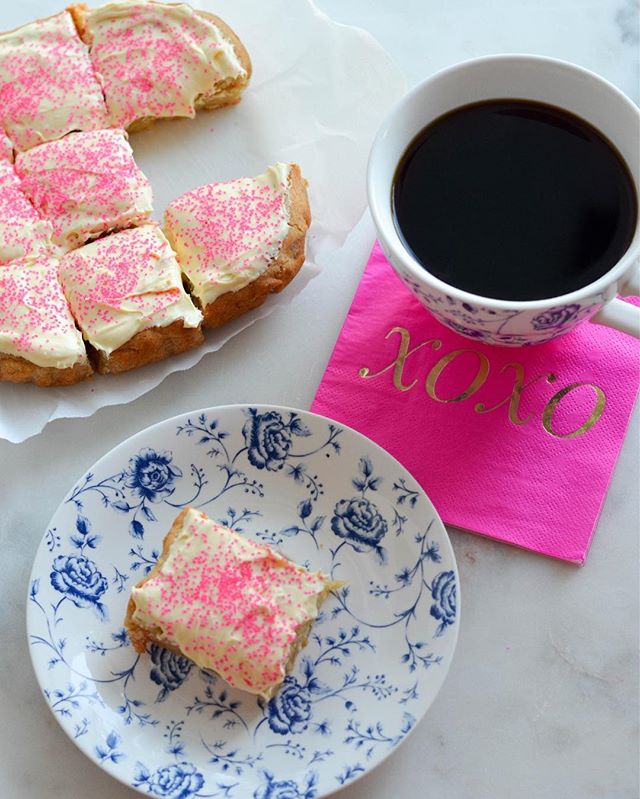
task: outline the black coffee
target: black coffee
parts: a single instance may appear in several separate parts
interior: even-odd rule
[[[505,99],[463,106],[435,120],[414,138],[397,167],[392,190],[393,210],[398,231],[413,254],[428,271],[450,285],[482,296],[519,301],[542,299],[561,295],[588,285],[611,269],[628,248],[636,225],[637,201],[629,170],[617,150],[589,123],[560,109],[535,102]]]

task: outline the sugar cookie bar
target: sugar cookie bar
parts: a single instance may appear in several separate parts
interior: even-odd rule
[[[310,223],[310,213],[305,182],[297,164],[277,163],[255,178],[245,178],[223,183],[207,184],[184,194],[170,203],[164,215],[164,230],[176,254],[192,295],[203,310],[205,327],[215,328],[262,304],[269,293],[281,291],[295,276],[304,262],[306,232]]]
[[[124,622],[136,651],[143,652],[149,643],[155,643],[191,659],[201,668],[214,671],[234,687],[269,698],[276,692],[307,639],[322,604],[331,590],[339,585],[320,572],[310,572],[292,562],[266,545],[254,542],[228,528],[215,523],[203,513],[187,507],[176,519],[164,540],[162,552],[154,568],[132,590]]]
[[[51,222],[53,229],[53,242],[65,250],[72,249],[106,232],[141,224],[148,220],[152,212],[152,193],[150,183],[136,164],[124,130],[108,129],[95,131],[71,133],[61,139],[43,144],[17,156],[15,167],[20,178],[22,189],[42,216]]]
[[[251,75],[251,63],[246,50],[234,32],[219,18],[183,4],[123,0],[88,10],[79,5],[71,8],[80,33],[90,46],[90,53],[95,69],[101,76],[112,125],[133,130],[145,127],[159,117],[195,117],[196,110],[237,103]]]
[[[40,218],[39,214],[20,189],[20,182],[12,163],[0,157],[0,266],[4,266],[14,260],[29,256],[35,257],[53,249],[51,223]]]
[[[64,255],[60,264],[60,279],[73,314],[90,349],[95,368],[100,373],[115,373],[122,372],[164,359],[202,343],[201,314],[184,290],[174,253],[157,225],[146,225],[110,235]]]
[[[10,140],[4,131],[0,129],[0,163],[6,163],[13,164],[14,158],[13,146]]]
[[[89,377],[92,372],[81,336],[75,325],[58,279],[58,260],[44,255],[36,260],[28,259],[17,260],[0,268],[0,380],[22,383],[31,382],[41,386],[60,386],[72,384]]]
[[[17,150],[26,150],[40,143],[56,139],[73,130],[91,130],[108,127],[110,124],[100,83],[91,63],[87,46],[79,37],[70,14],[64,11],[56,15],[30,23],[18,29],[0,34],[0,122]]]

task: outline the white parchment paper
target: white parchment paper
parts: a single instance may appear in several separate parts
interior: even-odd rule
[[[308,238],[306,265],[283,294],[270,298],[265,305],[217,331],[207,331],[205,345],[164,362],[117,376],[95,376],[91,381],[64,389],[43,389],[30,385],[0,384],[0,436],[17,443],[41,431],[49,421],[61,417],[87,417],[103,406],[126,403],[153,389],[171,372],[187,370],[209,352],[214,351],[247,326],[277,309],[284,314],[292,298],[302,290],[313,291],[312,279],[344,241],[366,208],[365,171],[369,148],[381,120],[403,91],[402,74],[379,45],[366,32],[332,22],[306,0],[220,0],[192,4],[218,14],[232,26],[247,46],[254,66],[253,78],[239,106],[201,114],[196,119],[163,121],[130,137],[136,160],[153,185],[155,216],[159,221],[167,204],[178,195],[204,183],[257,174],[277,160],[298,162],[308,182],[313,221]]]

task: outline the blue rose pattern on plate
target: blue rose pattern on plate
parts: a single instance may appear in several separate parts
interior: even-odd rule
[[[129,467],[126,473],[125,485],[143,498],[155,503],[161,501],[173,493],[175,480],[182,476],[182,471],[172,464],[172,454],[165,452],[158,452],[146,447],[129,461]]]
[[[254,791],[253,799],[314,799],[317,795],[315,788],[316,778],[313,772],[308,776],[302,787],[292,780],[276,780],[270,772],[264,771],[263,773],[264,783]]]
[[[403,740],[428,707],[443,680],[455,647],[458,621],[456,564],[445,532],[426,496],[396,461],[362,437],[312,414],[277,408],[231,406],[167,421],[118,446],[76,484],[56,513],[38,551],[29,591],[29,638],[35,669],[52,712],[83,751],[116,777],[152,798],[225,797],[232,799],[317,799],[365,773]],[[269,543],[310,568],[321,568],[342,584],[325,603],[307,644],[279,692],[268,702],[231,688],[216,675],[200,670],[189,660],[153,644],[145,656],[134,653],[122,624],[130,587],[152,568],[172,519],[185,505],[194,505],[240,533]]]
[[[446,571],[439,574],[433,581],[431,587],[432,596],[435,601],[431,606],[430,612],[432,616],[440,621],[440,623],[435,633],[436,637],[442,635],[448,625],[454,623],[456,616],[456,581],[454,571]]]
[[[287,676],[280,691],[269,701],[267,709],[267,716],[269,727],[275,732],[282,735],[300,733],[306,730],[312,714],[311,696],[307,686],[302,685],[293,677]]]
[[[92,608],[102,617],[106,617],[106,611],[103,604],[99,600],[109,587],[107,581],[99,571],[93,561],[83,556],[67,556],[59,555],[54,559],[50,576],[51,585],[80,608]]]
[[[357,552],[364,553],[374,551],[382,564],[386,561],[386,553],[381,543],[388,530],[388,524],[379,511],[375,504],[364,495],[369,491],[376,491],[380,482],[380,478],[372,476],[373,468],[370,458],[362,457],[359,464],[360,474],[352,480],[353,486],[360,492],[360,496],[347,499],[342,499],[335,505],[334,514],[331,520],[331,528],[334,534],[341,538]],[[337,553],[339,547],[333,551],[334,557]]]
[[[149,646],[150,661],[153,665],[149,674],[150,679],[161,687],[155,702],[163,701],[169,693],[182,685],[189,675],[193,666],[192,661],[155,644]]]

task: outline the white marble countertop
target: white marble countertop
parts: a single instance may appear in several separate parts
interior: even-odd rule
[[[448,679],[428,715],[414,733],[386,763],[340,794],[346,799],[388,799],[393,796],[437,796],[449,799],[638,799],[638,772],[639,438],[637,407],[603,510],[587,565],[582,570],[452,530],[464,596],[464,612],[458,648]],[[149,424],[175,414],[204,406],[238,402],[267,402],[308,408],[374,239],[370,222],[364,221],[339,260],[300,295],[286,313],[276,313],[235,337],[220,353],[205,356],[188,377],[176,372],[154,391],[125,407],[107,407],[90,418],[52,422],[41,434],[18,446],[0,442],[1,539],[3,607],[0,617],[0,795],[12,799],[122,799],[135,796],[87,760],[65,736],[43,701],[30,665],[24,626],[25,598],[32,559],[48,520],[73,480],[115,444]],[[411,85],[437,69],[469,57],[492,52],[526,52],[546,54],[577,62],[602,74],[638,101],[638,6],[636,0],[466,0],[444,3],[435,0],[318,0],[319,7],[339,21],[368,29],[395,57]],[[28,0],[1,8],[3,30],[58,9],[60,3]]]

